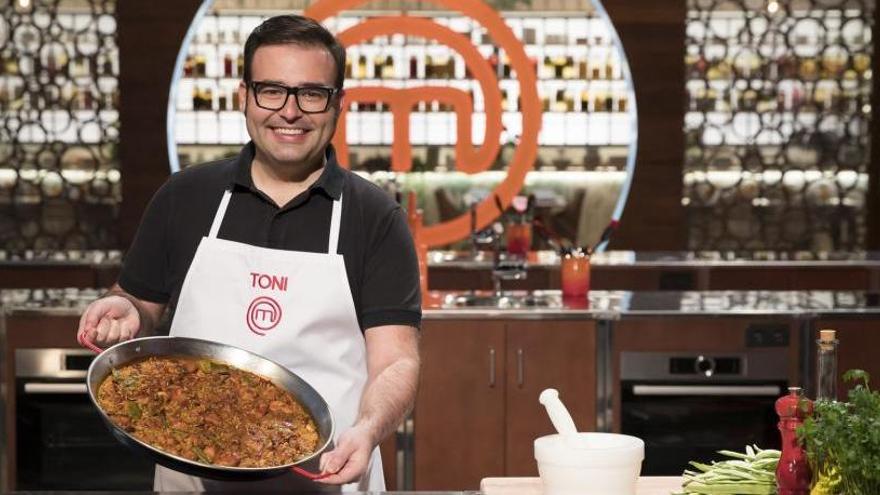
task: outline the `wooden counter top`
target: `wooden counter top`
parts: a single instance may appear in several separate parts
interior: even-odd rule
[[[484,478],[481,483],[481,495],[542,495],[542,486],[540,478],[534,477],[522,477],[520,478]],[[637,495],[668,495],[681,489],[681,477],[673,476],[671,477],[640,477],[637,486]]]

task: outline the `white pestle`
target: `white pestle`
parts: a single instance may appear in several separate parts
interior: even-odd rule
[[[556,430],[562,437],[567,446],[575,448],[585,448],[588,446],[585,441],[587,439],[578,434],[575,424],[568,410],[559,398],[559,392],[555,389],[550,388],[543,390],[539,397],[539,401],[546,409],[552,423]]]

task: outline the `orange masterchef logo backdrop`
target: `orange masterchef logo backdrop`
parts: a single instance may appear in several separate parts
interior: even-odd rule
[[[448,87],[430,87],[390,88],[379,86],[361,86],[346,90],[346,99],[350,101],[373,102],[381,101],[389,106],[393,118],[392,171],[407,172],[411,166],[411,147],[409,141],[409,117],[414,107],[421,101],[435,100],[453,107],[457,117],[456,170],[468,173],[477,173],[488,169],[499,151],[502,122],[501,96],[498,82],[489,64],[466,37],[426,18],[399,16],[370,18],[336,35],[342,43],[349,46],[383,35],[401,34],[432,39],[446,45],[460,54],[473,77],[478,81],[485,100],[486,125],[484,144],[477,150],[471,145],[471,131],[473,103],[469,95],[462,90]],[[495,10],[478,0],[428,0],[478,21],[487,31],[498,47],[507,53],[520,87],[522,127],[522,137],[508,166],[507,175],[494,191],[505,207],[523,186],[527,172],[532,168],[537,152],[537,142],[541,124],[541,109],[536,78],[522,44]],[[422,241],[429,246],[439,246],[464,238],[470,234],[470,220],[467,213],[451,220],[425,227]],[[304,15],[322,21],[342,11],[356,7],[368,0],[319,0],[304,11]],[[483,228],[500,214],[491,193],[477,208],[477,228]],[[344,108],[334,141],[341,163],[348,160]]]

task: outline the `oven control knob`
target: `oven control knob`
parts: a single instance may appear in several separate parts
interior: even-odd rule
[[[700,355],[695,359],[694,366],[695,372],[710,377],[714,374],[715,368],[715,362],[713,358]]]

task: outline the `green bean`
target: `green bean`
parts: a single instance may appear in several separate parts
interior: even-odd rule
[[[779,450],[761,449],[756,446],[746,446],[745,453],[723,450],[717,452],[729,459],[708,464],[692,461],[688,464],[695,469],[684,469],[682,491],[675,495],[772,495],[776,492],[775,471],[780,455]]]

